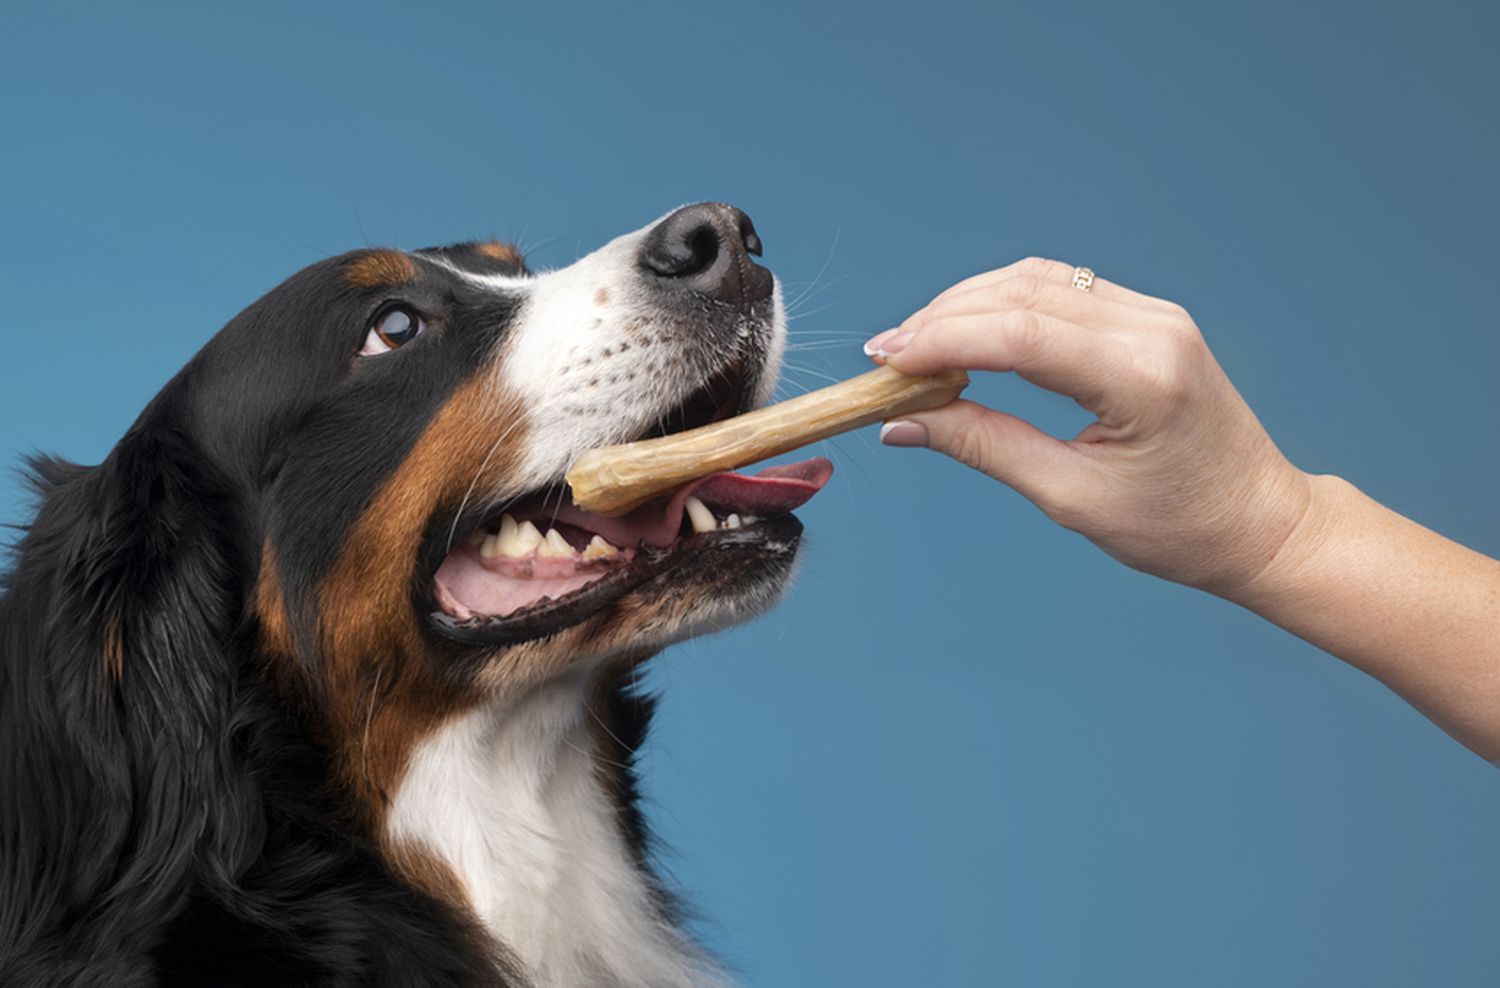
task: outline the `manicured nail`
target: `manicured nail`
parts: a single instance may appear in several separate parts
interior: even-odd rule
[[[881,357],[887,357],[896,353],[905,348],[914,337],[915,333],[911,331],[904,331],[896,334],[888,339],[883,340],[880,345],[876,348],[875,355]]]
[[[875,356],[882,342],[888,339],[897,333],[898,329],[893,328],[876,335],[863,344],[863,351],[866,356]]]
[[[881,428],[879,435],[880,442],[888,446],[905,447],[924,447],[928,445],[929,437],[927,428],[919,422],[905,420],[885,422]]]

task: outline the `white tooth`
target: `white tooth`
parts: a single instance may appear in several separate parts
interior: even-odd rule
[[[498,551],[502,554],[509,557],[520,557],[526,555],[528,550],[519,544],[518,527],[514,518],[507,513],[502,516],[500,529],[497,538]]]
[[[583,559],[589,560],[612,557],[619,554],[619,550],[596,533],[592,538],[583,553]]]
[[[741,519],[741,524],[747,526],[755,523],[759,521],[759,516],[749,515],[748,514]]]
[[[500,538],[495,535],[487,535],[483,540],[480,547],[480,553],[482,557],[488,559],[502,554],[502,548]]]
[[[731,513],[725,521],[724,526],[727,529],[736,529],[741,527],[741,518],[735,513]]]
[[[686,510],[691,522],[694,532],[699,533],[717,530],[717,521],[712,511],[700,500],[690,495],[685,502]]]
[[[537,548],[544,541],[541,533],[531,521],[527,520],[520,523],[517,530],[516,545],[520,551],[518,554],[523,555]]]
[[[570,557],[574,555],[574,550],[564,537],[555,529],[549,528],[544,539],[538,547],[537,554],[544,557]]]

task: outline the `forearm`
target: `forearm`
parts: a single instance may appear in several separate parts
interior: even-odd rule
[[[1489,760],[1500,759],[1500,562],[1461,546],[1380,505],[1338,477],[1312,477],[1314,494],[1306,516],[1278,555],[1250,585],[1226,596],[1382,681],[1466,745]]]

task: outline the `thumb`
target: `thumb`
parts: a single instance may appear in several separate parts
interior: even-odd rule
[[[1023,419],[960,398],[934,410],[911,414],[883,424],[880,436],[882,443],[894,446],[928,446],[1000,481],[1047,510],[1067,488],[1080,481],[1083,466],[1077,453],[1065,443],[1045,433]]]

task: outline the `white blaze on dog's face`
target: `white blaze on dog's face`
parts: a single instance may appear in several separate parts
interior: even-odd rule
[[[438,627],[506,643],[540,637],[534,629],[576,626],[586,612],[599,613],[616,583],[644,583],[643,589],[621,596],[619,627],[592,621],[591,643],[570,639],[571,655],[654,646],[758,612],[774,599],[797,541],[784,509],[814,493],[828,474],[822,462],[757,478],[726,476],[658,501],[619,519],[596,516],[573,506],[559,480],[576,457],[587,449],[690,428],[764,404],[773,389],[787,335],[779,288],[770,272],[750,260],[760,243],[746,216],[731,207],[705,204],[681,209],[636,232],[618,238],[566,268],[526,278],[473,274],[446,260],[439,261],[470,283],[520,300],[495,364],[496,391],[523,413],[525,434],[502,490],[472,491],[485,513],[468,546],[452,551],[434,576],[438,603],[451,621]],[[742,556],[734,584],[723,581],[722,565]]]
[[[725,251],[691,282],[712,286],[706,293],[642,267],[641,258],[651,236],[661,237],[662,221],[614,240],[566,268],[542,274],[528,285],[517,325],[507,342],[501,368],[508,386],[521,395],[535,426],[523,473],[539,484],[560,477],[581,450],[629,441],[649,431],[679,431],[683,423],[667,421],[691,393],[737,362],[743,378],[737,396],[725,387],[726,411],[741,412],[770,400],[787,337],[780,291],[768,272],[741,254]],[[728,308],[736,296],[751,300],[736,312]],[[727,222],[746,222],[729,213]],[[673,223],[696,220],[692,214]]]

